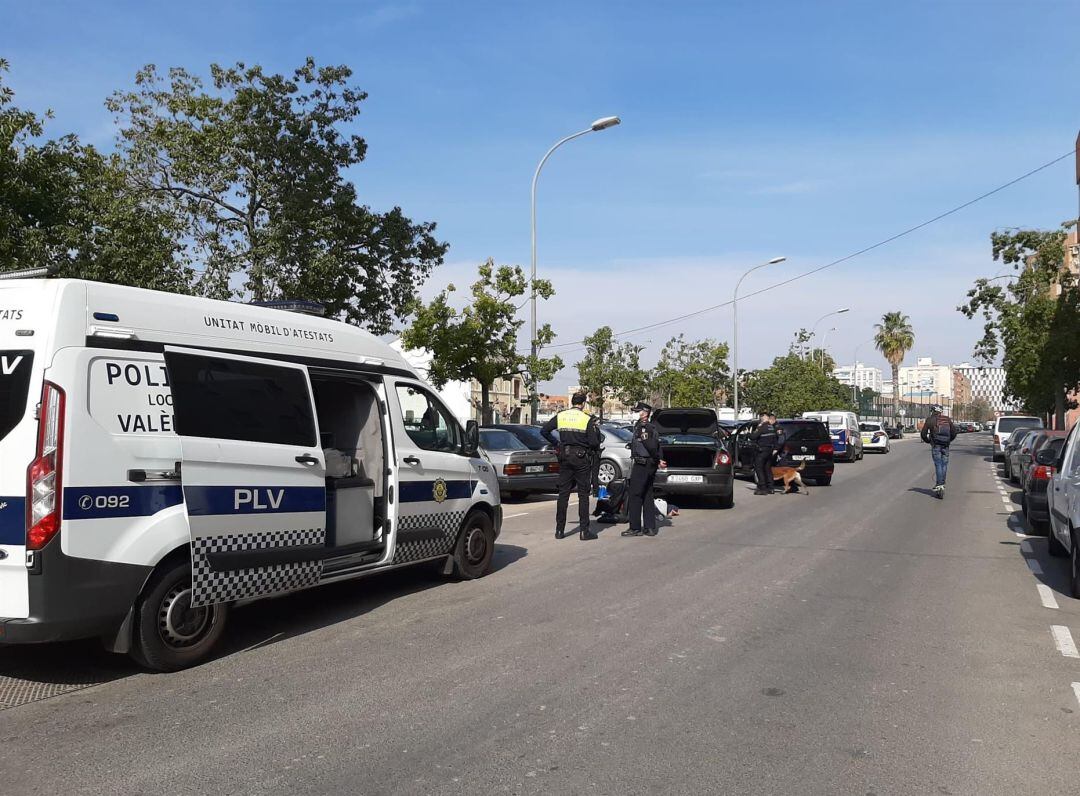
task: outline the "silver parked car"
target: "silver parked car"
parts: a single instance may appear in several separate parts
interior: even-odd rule
[[[598,476],[599,483],[603,485],[609,484],[614,480],[629,476],[632,462],[629,445],[632,439],[632,433],[630,428],[605,423],[601,426],[602,442],[602,448]]]
[[[481,452],[492,465],[498,478],[501,495],[519,498],[535,492],[556,492],[559,464],[555,453],[550,450],[532,450],[510,431],[498,428],[481,428],[479,432]]]
[[[598,474],[598,482],[603,485],[609,484],[614,480],[629,476],[631,461],[629,446],[632,436],[630,429],[615,424],[604,422],[601,426],[601,444],[602,448]],[[486,428],[505,430],[514,435],[527,447],[535,451],[548,450],[550,446],[540,433],[540,427],[524,424],[496,424]],[[558,438],[558,431],[553,433]]]

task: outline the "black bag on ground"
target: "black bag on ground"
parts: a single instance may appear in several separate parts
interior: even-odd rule
[[[620,478],[613,481],[607,485],[608,495],[607,499],[600,499],[596,501],[596,505],[593,513],[600,518],[600,521],[612,523],[628,521],[627,510],[627,502],[628,492],[626,479]]]

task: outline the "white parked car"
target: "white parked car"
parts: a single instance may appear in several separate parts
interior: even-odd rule
[[[885,453],[889,453],[890,449],[890,444],[888,434],[885,429],[883,424],[875,422],[861,422],[859,426],[864,451],[869,451]]]
[[[1080,436],[1075,425],[1068,436],[1061,454],[1055,457],[1051,449],[1036,452],[1035,464],[1053,468],[1047,490],[1047,499],[1049,518],[1048,546],[1051,556],[1067,557],[1071,558],[1070,575],[1070,593],[1075,598],[1080,598]]]

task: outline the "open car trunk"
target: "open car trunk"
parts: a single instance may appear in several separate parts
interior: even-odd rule
[[[717,453],[716,445],[704,446],[679,444],[661,445],[662,456],[669,469],[704,469],[712,467]]]
[[[661,454],[670,469],[707,469],[713,467],[720,444],[717,418],[713,409],[699,408],[666,408],[655,411],[652,420],[660,432],[662,443]]]

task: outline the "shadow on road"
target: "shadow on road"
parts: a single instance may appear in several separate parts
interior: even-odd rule
[[[935,498],[936,499],[936,494],[933,490],[929,488],[919,487],[911,487],[906,491],[918,493]]]
[[[223,640],[212,660],[271,644],[361,616],[395,599],[434,589],[452,589],[458,585],[441,574],[442,566],[440,562],[378,573],[364,578],[326,585],[249,604],[233,611]],[[96,639],[82,641],[30,646],[0,647],[0,710],[61,693],[130,677],[143,671],[127,657],[106,652]],[[501,572],[529,554],[527,548],[516,545],[496,543],[490,575]]]

